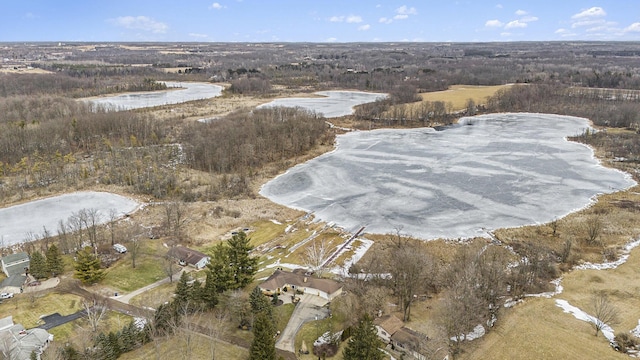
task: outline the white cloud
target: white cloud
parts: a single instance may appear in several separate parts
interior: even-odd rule
[[[378,4],[374,7],[379,8],[383,5],[379,4]]]
[[[503,5],[501,4],[496,4],[496,6],[494,7],[501,9],[503,8]]]
[[[527,23],[520,20],[515,20],[506,24],[504,28],[506,29],[519,28],[525,28],[527,27]]]
[[[210,9],[214,9],[219,10],[224,9],[222,8],[226,7],[217,2],[212,3],[209,7]]]
[[[568,32],[568,30],[563,28],[561,28],[557,29],[554,33],[559,34],[563,34]]]
[[[410,7],[410,8],[405,5],[402,6],[396,9],[396,13],[398,14],[405,15],[415,15],[417,14],[417,10],[413,7]]]
[[[632,24],[623,30],[625,31],[623,32],[640,32],[640,22],[636,22]]]
[[[194,33],[190,33],[188,34],[190,37],[199,38],[206,38],[209,36],[205,34]]]
[[[115,25],[121,27],[128,29],[141,30],[156,33],[165,33],[169,27],[167,25],[161,22],[156,21],[151,18],[144,16],[124,16],[113,19],[108,20]]]
[[[24,16],[24,18],[29,19],[36,19],[40,17],[40,16],[34,14],[30,12],[27,12]]]
[[[366,25],[359,26],[358,29],[360,31],[366,31],[370,29],[370,25],[368,24],[364,24]]]
[[[512,35],[510,32],[502,32],[500,35],[503,37],[508,37]]]
[[[573,28],[584,27],[597,25],[606,23],[605,22],[605,21],[601,19],[593,19],[589,20],[585,20],[581,21],[573,22],[571,26]]]
[[[597,17],[601,17],[606,15],[606,13],[603,8],[599,7],[592,7],[590,8],[582,11],[574,15],[570,18],[575,19],[580,19]]]
[[[408,18],[409,16],[406,14],[398,14],[394,16],[393,19],[398,20],[403,20]]]
[[[382,16],[379,20],[380,24],[381,23],[389,24],[393,22],[393,20],[389,18],[383,17]]]
[[[331,22],[340,22],[355,23],[359,23],[363,21],[361,16],[355,15],[351,15],[347,16],[333,16],[328,20]]]
[[[336,42],[337,40],[337,38],[333,37],[329,37],[331,38],[328,38],[324,41],[327,42]]]
[[[485,27],[502,27],[503,25],[503,23],[501,21],[497,20],[489,20],[485,23]]]
[[[523,10],[519,10],[521,9],[518,10],[514,13],[519,16],[522,16],[527,14],[527,11]]]
[[[528,22],[533,22],[538,20],[538,17],[532,16],[528,16],[521,18],[520,21],[523,22],[527,23]]]

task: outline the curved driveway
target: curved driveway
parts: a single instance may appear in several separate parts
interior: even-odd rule
[[[300,296],[301,300],[296,306],[287,325],[276,342],[276,348],[279,349],[290,352],[295,353],[295,336],[304,323],[317,319],[323,319],[329,315],[329,310],[323,306],[328,303],[328,301],[317,296],[305,294]]]

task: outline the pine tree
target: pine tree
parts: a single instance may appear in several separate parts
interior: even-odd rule
[[[276,360],[275,340],[274,338],[275,332],[275,328],[273,324],[273,319],[265,312],[261,312],[256,315],[254,323],[253,330],[254,339],[250,347],[250,353],[249,360]]]
[[[257,271],[258,257],[250,257],[250,253],[254,248],[249,244],[250,240],[243,231],[233,236],[228,242],[229,246],[229,256],[230,264],[233,269],[234,277],[236,288],[243,288],[253,281],[253,277]]]
[[[74,277],[80,280],[84,284],[93,284],[98,282],[103,279],[105,274],[101,266],[100,260],[93,254],[91,248],[87,247],[77,252],[76,256],[75,271]]]
[[[383,353],[379,349],[382,345],[382,341],[378,338],[376,330],[371,319],[368,315],[365,315],[353,332],[352,336],[343,352],[343,356],[344,360],[360,360],[364,359],[371,360],[380,360],[384,359]]]
[[[30,262],[29,271],[35,278],[39,279],[47,277],[48,271],[45,259],[40,252],[36,250],[30,256]]]
[[[260,288],[257,285],[251,293],[249,300],[251,307],[252,312],[255,314],[262,312],[266,312],[268,316],[272,316],[272,310],[271,305],[262,292]]]
[[[207,275],[211,281],[211,283],[215,288],[217,293],[222,293],[227,290],[234,289],[234,281],[233,270],[230,265],[229,252],[227,247],[223,243],[219,243],[214,248],[210,263],[207,266],[208,270]]]
[[[64,272],[64,266],[60,251],[56,245],[52,244],[46,251],[46,260],[47,266],[49,271],[54,277]]]
[[[174,301],[175,306],[179,309],[187,305],[190,298],[191,288],[189,284],[190,277],[187,272],[182,272],[181,276],[176,287]]]
[[[215,284],[213,278],[209,272],[207,272],[204,286],[201,292],[201,300],[205,309],[212,309],[218,304],[218,299]]]

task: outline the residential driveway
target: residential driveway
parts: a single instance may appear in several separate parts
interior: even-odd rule
[[[126,304],[128,304],[131,299],[136,296],[154,288],[159,286],[170,282],[170,278],[168,277],[151,284],[131,292],[125,295],[111,296],[110,298]],[[180,271],[173,275],[173,281],[177,281],[180,277],[181,273],[186,270],[183,267]]]
[[[301,300],[296,306],[286,327],[279,337],[276,343],[276,348],[294,353],[296,353],[295,344],[295,336],[304,323],[318,319],[323,319],[329,315],[329,310],[323,306],[329,302],[315,295],[305,294],[300,296]]]
[[[58,313],[56,313],[46,316],[42,317],[41,320],[44,321],[44,324],[37,327],[46,330],[48,330],[53,328],[75,320],[81,317],[86,316],[86,310],[82,310],[75,313],[69,315],[63,316]]]

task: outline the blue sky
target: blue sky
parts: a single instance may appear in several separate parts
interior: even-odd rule
[[[423,1],[343,0],[187,0],[179,1],[157,0],[21,0],[17,1],[2,1],[0,9],[0,41],[156,41],[253,42],[363,42],[381,41],[472,42],[498,41],[575,40],[598,40],[611,41],[640,40],[640,6],[633,0],[598,0],[594,2],[573,0],[511,0]]]

